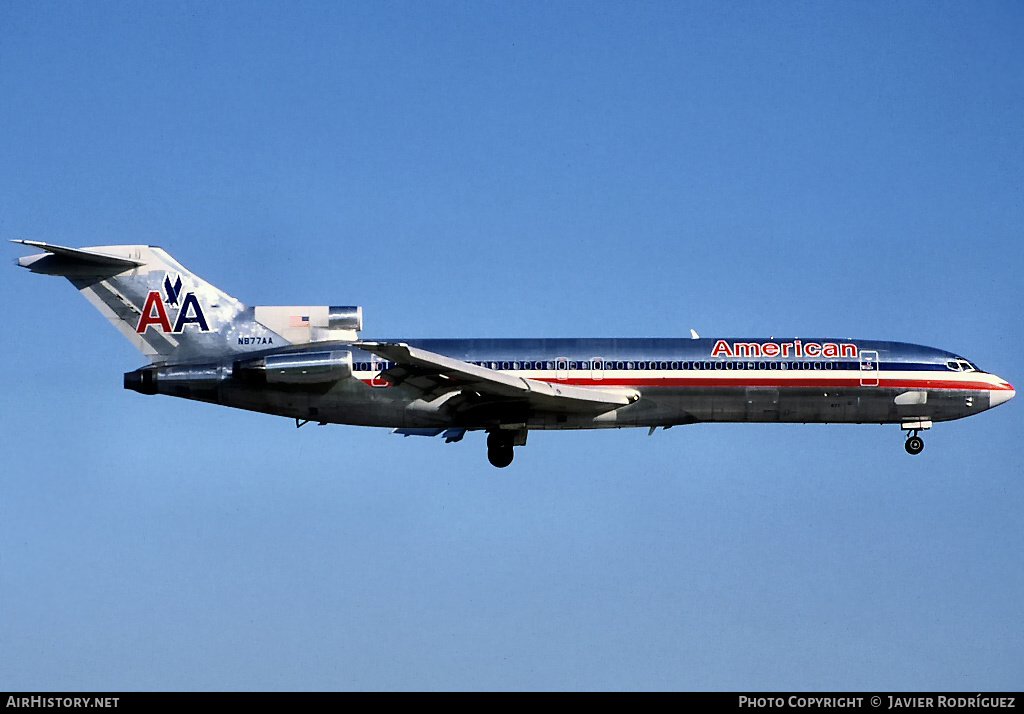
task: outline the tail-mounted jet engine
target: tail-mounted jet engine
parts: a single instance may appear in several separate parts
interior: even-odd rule
[[[154,366],[139,369],[124,374],[124,388],[149,395],[161,394],[218,402],[218,387],[227,380],[238,380],[244,383],[265,385],[304,385],[329,384],[352,375],[352,351],[338,351],[310,352],[272,355],[236,361],[230,365],[223,363],[200,365]]]
[[[233,364],[233,377],[250,383],[290,385],[321,384],[333,382],[352,376],[352,353],[348,351],[333,351],[329,352],[306,352],[290,354],[280,354],[238,361]]]
[[[230,368],[222,363],[196,365],[152,366],[138,369],[124,374],[124,388],[148,395],[161,394],[218,403],[218,386],[230,376]]]

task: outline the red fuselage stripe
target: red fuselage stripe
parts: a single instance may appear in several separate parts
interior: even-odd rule
[[[601,379],[583,378],[556,379],[548,377],[530,377],[537,381],[577,386],[610,387],[685,387],[689,388],[712,387],[727,387],[736,388],[753,387],[786,388],[801,387],[830,388],[866,388],[983,391],[1013,390],[1013,386],[986,383],[986,382],[925,379],[879,379],[877,384],[862,384],[858,378],[836,378],[827,380],[808,378],[795,378],[783,380],[748,378],[655,378],[625,379],[607,378]],[[362,379],[363,383],[370,384],[372,380]]]
[[[796,378],[780,380],[749,378],[661,378],[627,379],[604,378],[600,380],[582,379],[553,380],[548,378],[540,380],[581,386],[664,387],[770,387],[783,388],[790,387],[853,388],[922,389],[969,390],[991,390],[1010,389],[1010,387],[991,384],[985,382],[924,379],[879,379],[877,384],[862,384],[859,378],[836,378],[832,379]]]

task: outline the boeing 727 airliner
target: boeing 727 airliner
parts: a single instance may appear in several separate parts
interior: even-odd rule
[[[905,450],[916,455],[924,448],[919,432],[938,422],[966,417],[1004,403],[1016,394],[1011,384],[954,353],[907,343],[834,338],[674,339],[360,339],[362,308],[327,306],[247,306],[198,278],[157,247],[133,244],[73,249],[34,241],[14,241],[45,252],[19,259],[18,264],[36,273],[64,276],[152,362],[124,375],[124,387],[145,394],[164,394],[293,418],[298,426],[313,422],[388,427],[401,435],[443,435],[448,442],[460,441],[467,431],[486,431],[489,463],[502,468],[512,463],[514,446],[525,445],[529,430],[646,427],[650,429],[702,422],[894,423],[907,432]]]

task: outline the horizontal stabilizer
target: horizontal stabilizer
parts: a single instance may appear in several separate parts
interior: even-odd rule
[[[143,265],[142,261],[103,253],[96,250],[79,248],[79,249],[53,245],[38,241],[20,240],[12,240],[12,242],[43,250],[47,253],[23,257],[18,260],[18,265],[37,272],[45,272],[49,274],[62,274],[59,270],[55,271],[53,264],[47,264],[43,270],[33,270],[33,266],[41,260],[47,258],[52,255],[62,259],[64,263],[70,267],[93,266],[101,266],[123,270],[128,270]]]

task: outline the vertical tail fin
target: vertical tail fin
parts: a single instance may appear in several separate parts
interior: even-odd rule
[[[40,254],[20,258],[17,263],[35,273],[65,276],[128,340],[154,363],[177,362],[202,358],[213,358],[240,351],[236,345],[264,344],[278,346],[290,343],[255,319],[254,310],[191,273],[158,247],[139,245],[102,246],[76,249],[32,241],[12,241],[47,251]]]

